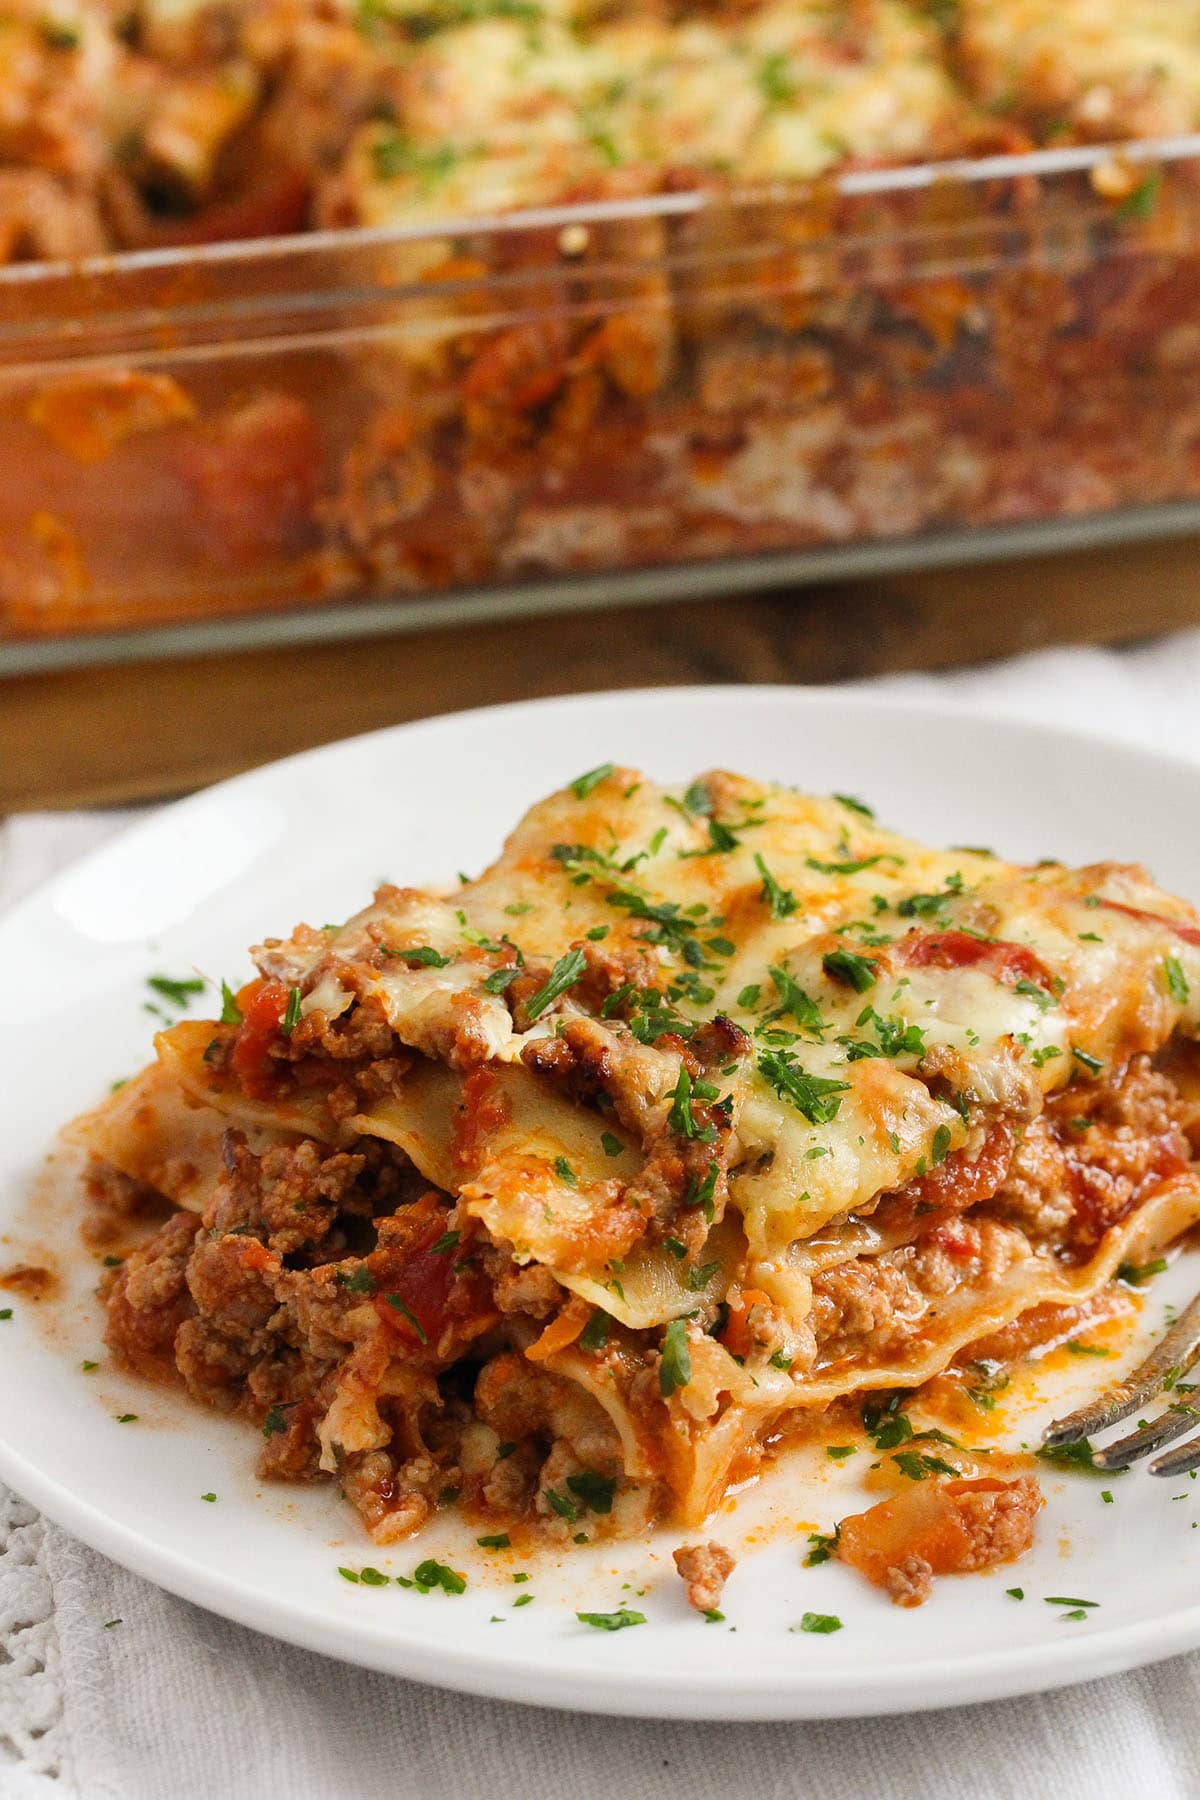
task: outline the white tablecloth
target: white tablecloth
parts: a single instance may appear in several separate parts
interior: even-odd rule
[[[1196,1800],[1200,1793],[1200,1654],[1057,1694],[902,1719],[787,1726],[614,1723],[459,1697],[347,1668],[232,1626],[152,1587],[76,1543],[0,1487],[0,1794],[11,1800],[297,1800],[459,1800],[476,1792],[492,1800],[613,1796],[668,1800],[709,1796],[857,1800],[877,1796],[946,1800],[1106,1800],[1127,1796]],[[1088,725],[1200,759],[1200,636],[1197,632],[1124,653],[1057,652],[943,678],[903,677],[881,684],[895,691],[953,693],[1019,716]],[[121,824],[127,814],[13,818],[0,831],[0,908]]]

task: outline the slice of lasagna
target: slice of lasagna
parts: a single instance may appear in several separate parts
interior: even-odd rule
[[[71,1129],[91,1153],[89,1189],[111,1220],[166,1199],[175,1210],[108,1280],[108,1344],[135,1371],[181,1378],[190,1393],[257,1426],[263,1475],[336,1478],[380,1543],[411,1532],[451,1489],[474,1511],[564,1534],[635,1531],[656,1517],[697,1524],[757,1463],[788,1421],[870,1390],[911,1390],[1033,1308],[1081,1308],[1200,1218],[1191,1136],[1198,1123],[1194,1039],[1200,1019],[1200,923],[1136,866],[1014,866],[979,848],[935,852],[881,827],[856,799],[819,799],[718,771],[676,788],[606,764],[534,807],[488,872],[450,894],[387,885],[345,925],[302,926],[255,949],[259,978],[225,999],[221,1019],[162,1031],[153,1065]]]

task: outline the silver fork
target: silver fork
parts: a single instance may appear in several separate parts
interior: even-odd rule
[[[1112,1384],[1092,1402],[1050,1425],[1043,1434],[1044,1449],[1064,1447],[1105,1430],[1161,1398],[1168,1402],[1165,1410],[1154,1419],[1141,1423],[1138,1429],[1093,1453],[1093,1465],[1102,1470],[1122,1470],[1200,1425],[1200,1405],[1191,1404],[1194,1389],[1180,1380],[1200,1357],[1200,1295],[1189,1304],[1148,1357],[1124,1379]],[[1200,1467],[1200,1431],[1195,1436],[1149,1463],[1149,1474],[1174,1477]]]

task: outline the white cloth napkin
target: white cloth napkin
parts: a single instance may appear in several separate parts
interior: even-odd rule
[[[352,1669],[273,1642],[165,1594],[73,1541],[0,1488],[0,1793],[7,1800],[394,1800],[458,1800],[477,1792],[493,1800],[589,1800],[608,1795],[653,1800],[715,1795],[766,1800],[921,1796],[921,1800],[1023,1800],[1048,1793],[1057,1800],[1194,1799],[1200,1795],[1200,1654],[1051,1695],[899,1719],[786,1726],[669,1724],[592,1719],[464,1698]],[[998,712],[1092,727],[1200,759],[1200,632],[1125,652],[1059,651],[946,677],[898,677],[876,685],[895,692],[953,694]],[[0,833],[0,908],[124,821],[123,814],[13,818]]]

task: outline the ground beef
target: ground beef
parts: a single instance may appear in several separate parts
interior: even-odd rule
[[[105,1340],[119,1362],[141,1374],[161,1377],[172,1365],[175,1334],[194,1309],[185,1274],[201,1220],[191,1213],[179,1212],[166,1221],[145,1245],[134,1251],[116,1271],[106,1291],[107,1317]]]
[[[1109,1081],[1071,1087],[1050,1099],[1043,1114],[1028,1127],[1015,1151],[1010,1171],[988,1209],[1020,1225],[1032,1241],[1067,1245],[1080,1258],[1090,1254],[1106,1230],[1126,1216],[1153,1189],[1188,1166],[1192,1152],[1182,1128],[1187,1109],[1173,1082],[1153,1067],[1148,1057],[1139,1055]]]
[[[921,1240],[874,1257],[856,1258],[814,1277],[812,1321],[822,1364],[868,1350],[877,1357],[906,1342],[933,1302],[962,1286],[995,1284],[1017,1258],[1028,1253],[1027,1241],[1019,1231],[989,1217],[968,1215],[939,1225]]]
[[[260,1156],[252,1153],[239,1133],[227,1133],[224,1153],[225,1173],[205,1214],[209,1228],[219,1233],[249,1233],[264,1240],[280,1256],[315,1247],[328,1236],[339,1212],[351,1207],[363,1213],[370,1209],[364,1197],[354,1206],[355,1187],[366,1166],[366,1155],[341,1153],[323,1155],[320,1147],[309,1139],[292,1146],[272,1148]]]
[[[724,1585],[736,1565],[734,1557],[721,1544],[712,1541],[703,1545],[685,1545],[673,1552],[673,1559],[680,1576],[686,1585],[688,1605],[701,1612],[713,1611],[719,1607]]]
[[[923,1604],[932,1594],[933,1569],[926,1559],[917,1555],[909,1555],[899,1564],[890,1566],[884,1574],[882,1584],[894,1604],[906,1607],[914,1607]]]

